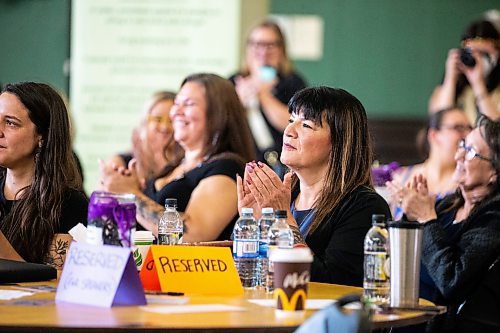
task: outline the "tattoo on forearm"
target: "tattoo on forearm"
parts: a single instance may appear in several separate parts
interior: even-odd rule
[[[136,196],[136,202],[139,215],[150,222],[156,225],[161,217],[163,213],[163,208],[158,204],[150,199],[146,199],[140,196]]]
[[[48,254],[45,261],[47,264],[57,269],[58,270],[62,270],[67,251],[69,246],[69,242],[61,239],[57,239],[50,244],[50,245]]]
[[[294,244],[306,244],[305,240],[302,235],[298,227],[294,225],[289,225],[294,237]]]

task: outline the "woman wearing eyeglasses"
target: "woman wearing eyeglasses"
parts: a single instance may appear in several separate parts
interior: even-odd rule
[[[415,175],[422,174],[428,181],[430,193],[436,195],[436,199],[439,201],[448,194],[453,193],[457,187],[457,182],[453,178],[456,163],[454,158],[457,146],[460,140],[464,138],[472,129],[464,112],[458,108],[451,108],[442,110],[430,116],[425,134],[425,141],[421,145],[422,154],[426,154],[427,156],[424,162],[419,164],[407,166],[399,169],[393,175],[393,182],[388,184],[387,188],[389,192],[389,199],[392,209],[394,219],[400,219],[402,212],[400,205],[401,195],[402,188],[411,181]]]
[[[279,160],[283,141],[283,132],[288,123],[289,116],[287,103],[295,93],[306,86],[304,79],[294,70],[291,62],[288,57],[285,39],[280,27],[276,23],[269,21],[265,21],[253,28],[248,37],[244,62],[241,70],[229,78],[235,85],[239,98],[247,110],[247,115],[258,154],[258,160],[264,161],[280,174],[283,174],[283,167]]]
[[[455,158],[457,163],[455,177],[459,186],[457,192],[448,196],[435,208],[435,197],[429,194],[428,181],[422,176],[415,177],[404,192],[402,206],[408,220],[424,224],[422,260],[424,271],[421,276],[421,296],[448,307],[447,315],[433,323],[442,331],[468,331],[481,328],[477,331],[485,332],[489,330],[499,332],[500,326],[498,315],[500,311],[500,268],[488,269],[500,255],[500,122],[494,122],[483,118],[478,125],[459,145]],[[493,284],[487,284],[492,275],[497,273]],[[484,326],[486,321],[499,327]],[[482,291],[486,284],[489,291]]]
[[[137,128],[134,129],[132,136],[132,142],[133,146],[131,152],[119,154],[114,156],[108,161],[108,165],[116,168],[123,167],[127,167],[133,157],[137,162],[136,167],[139,177],[145,181],[149,180],[160,174],[169,162],[174,163],[182,158],[182,149],[176,143],[173,137],[173,127],[169,115],[170,110],[174,102],[175,97],[175,93],[166,91],[160,91],[153,94],[150,99],[145,102],[145,117]]]

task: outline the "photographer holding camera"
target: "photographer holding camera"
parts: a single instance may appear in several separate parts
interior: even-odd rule
[[[444,78],[441,84],[435,88],[429,102],[429,112],[434,113],[440,110],[457,105],[464,109],[472,125],[481,113],[494,121],[500,119],[500,67],[498,63],[500,51],[500,36],[494,25],[488,21],[478,21],[472,23],[466,30],[462,37],[462,49],[450,49],[447,59]]]

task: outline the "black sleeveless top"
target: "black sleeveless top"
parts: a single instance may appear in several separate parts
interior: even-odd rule
[[[236,174],[243,176],[244,166],[232,159],[222,159],[215,160],[201,163],[199,165],[182,176],[168,183],[164,187],[157,191],[154,186],[155,180],[152,180],[147,183],[144,193],[150,198],[163,206],[166,198],[177,198],[177,208],[179,212],[184,212],[189,202],[191,195],[194,190],[202,180],[211,176],[220,175],[225,175],[236,181]],[[216,240],[229,240],[238,216],[237,213],[229,224],[219,236]]]

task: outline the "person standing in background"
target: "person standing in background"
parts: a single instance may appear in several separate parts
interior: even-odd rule
[[[284,168],[279,159],[281,152],[283,132],[288,123],[289,116],[287,103],[295,93],[306,86],[304,79],[295,71],[287,53],[285,38],[280,28],[276,23],[269,21],[264,21],[252,29],[247,40],[244,63],[239,72],[229,78],[235,85],[239,98],[247,110],[247,116],[257,150],[259,160],[264,161],[280,175],[284,175]]]
[[[429,112],[434,113],[443,109],[452,107],[456,105],[464,109],[471,123],[474,124],[479,113],[493,120],[500,119],[500,67],[499,63],[500,45],[500,34],[490,21],[478,21],[472,23],[466,30],[462,37],[462,49],[451,49],[448,54],[443,82],[435,88],[429,102]],[[463,62],[469,62],[469,67]]]

